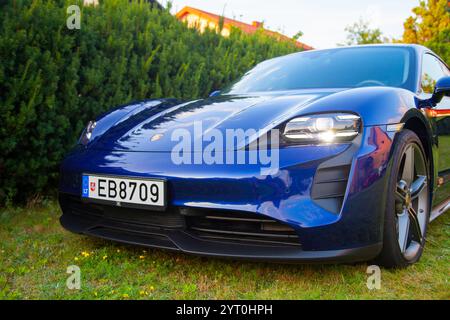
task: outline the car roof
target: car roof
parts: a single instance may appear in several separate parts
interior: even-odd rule
[[[314,49],[309,51],[321,51],[338,50],[356,48],[368,48],[387,47],[398,47],[411,48],[415,50],[415,51],[419,53],[426,52],[432,52],[431,50],[424,46],[417,44],[392,43],[385,43],[380,44],[368,44],[358,45],[340,46],[321,49]]]
[[[338,50],[356,48],[367,48],[388,47],[412,48],[416,52],[417,56],[421,56],[424,53],[430,53],[434,55],[446,65],[448,66],[442,58],[437,54],[430,49],[422,45],[416,44],[394,43],[383,43],[381,44],[369,44],[359,45],[341,46],[322,49],[316,49],[305,51],[294,53],[295,54],[308,52],[321,51]]]

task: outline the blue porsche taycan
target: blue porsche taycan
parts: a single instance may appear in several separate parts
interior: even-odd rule
[[[450,68],[436,55],[425,47],[412,45],[375,45],[308,51],[268,60],[256,66],[227,88],[214,92],[207,98],[188,102],[171,99],[148,100],[119,107],[89,122],[78,143],[62,163],[59,200],[62,211],[61,224],[73,232],[131,244],[179,251],[198,255],[286,262],[352,262],[374,260],[387,267],[405,267],[419,260],[424,247],[428,223],[450,207]]]

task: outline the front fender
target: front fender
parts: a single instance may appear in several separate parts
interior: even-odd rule
[[[408,111],[412,109],[417,110],[416,103],[416,96],[411,92],[404,89],[385,87],[368,87],[364,88],[358,88],[339,92],[335,94],[324,97],[299,110],[298,114],[342,111],[353,112],[359,114],[363,121],[363,126],[376,126],[400,123]]]

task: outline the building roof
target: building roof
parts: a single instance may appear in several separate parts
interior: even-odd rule
[[[283,41],[294,41],[295,45],[300,48],[304,50],[310,50],[314,49],[313,47],[292,39],[280,33],[269,30],[263,28],[263,23],[254,21],[252,24],[249,24],[235,20],[224,17],[198,9],[186,6],[175,15],[180,21],[184,17],[189,14],[194,14],[198,16],[209,20],[214,21],[218,24],[221,18],[223,19],[224,26],[232,26],[241,29],[244,33],[252,34],[256,32],[257,30],[262,29],[265,34]]]

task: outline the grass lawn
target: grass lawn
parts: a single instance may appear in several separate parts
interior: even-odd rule
[[[430,226],[427,246],[421,262],[406,270],[382,270],[381,290],[367,290],[367,264],[349,265],[282,265],[234,261],[194,257],[188,255],[121,245],[69,233],[61,228],[58,221],[60,211],[56,203],[50,202],[39,207],[0,210],[0,299],[336,299],[450,299],[449,264],[450,235],[449,230],[450,214],[443,215]],[[70,265],[78,265],[81,269],[81,290],[70,291],[66,286],[66,268]]]

